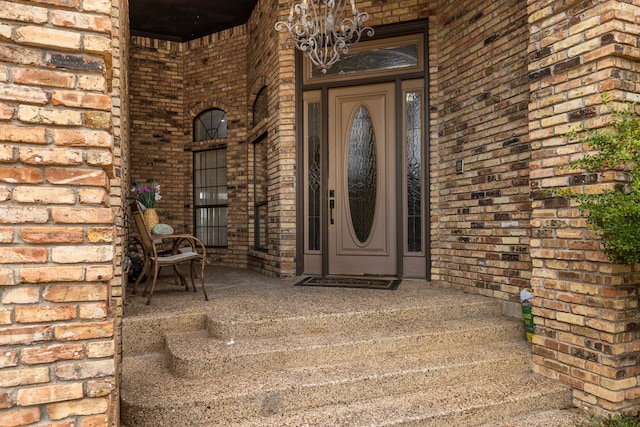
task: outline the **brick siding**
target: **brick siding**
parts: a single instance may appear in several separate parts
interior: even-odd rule
[[[616,412],[637,409],[640,397],[638,381],[640,370],[638,291],[640,277],[638,268],[612,265],[601,252],[592,232],[585,228],[586,222],[575,207],[563,199],[551,198],[545,190],[561,186],[573,185],[592,192],[607,184],[606,176],[587,175],[557,168],[583,151],[583,146],[568,143],[564,134],[584,121],[591,129],[602,125],[600,94],[607,92],[615,102],[637,101],[640,87],[637,72],[640,2],[587,2],[581,1],[549,2],[541,9],[539,1],[528,1],[530,15],[529,72],[531,99],[529,107],[529,124],[532,152],[530,171],[533,204],[531,252],[533,265],[531,281],[535,297],[533,310],[537,326],[533,349],[535,370],[573,386],[576,401],[587,407]]]
[[[284,48],[285,35],[274,32],[272,22],[285,17],[290,2],[260,0],[247,24],[183,44],[133,36],[129,46],[125,0],[64,0],[40,4],[2,1],[0,9],[0,343],[0,425],[52,424],[105,426],[118,424],[119,333],[126,282],[122,280],[126,229],[125,202],[130,182],[161,178],[163,198],[159,216],[180,231],[192,232],[192,151],[224,145],[228,151],[230,208],[228,249],[212,251],[212,261],[253,268],[278,277],[295,274],[296,230],[295,64],[293,50]],[[608,2],[552,0],[463,1],[373,0],[358,2],[374,26],[423,19],[429,20],[430,178],[432,282],[516,303],[521,288],[532,286],[537,327],[533,345],[534,370],[573,386],[575,402],[596,411],[638,410],[640,397],[638,288],[640,269],[608,263],[576,208],[564,200],[550,197],[543,190],[571,184],[594,188],[610,184],[606,177],[581,175],[557,168],[583,149],[566,141],[565,132],[583,120],[592,127],[602,124],[599,93],[608,91],[615,102],[639,100],[640,82],[637,77],[640,1]],[[253,251],[252,140],[268,131],[268,252]],[[216,106],[228,113],[229,134],[225,141],[192,142],[192,120],[199,112]],[[268,87],[268,118],[254,126],[250,109],[261,87]],[[463,173],[455,174],[455,163],[464,162]]]
[[[0,1],[0,213],[0,396],[0,426],[47,425],[107,426],[118,424],[118,379],[119,328],[122,303],[122,245],[124,233],[121,195],[127,169],[126,146],[126,73],[128,28],[118,18],[118,13],[127,14],[126,1],[54,1],[37,4],[18,1]]]

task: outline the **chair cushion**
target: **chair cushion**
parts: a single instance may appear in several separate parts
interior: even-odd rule
[[[152,234],[157,235],[169,235],[174,233],[174,230],[170,225],[166,224],[159,223],[154,226],[152,230]]]

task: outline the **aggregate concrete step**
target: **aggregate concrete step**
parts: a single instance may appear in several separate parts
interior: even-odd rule
[[[137,355],[147,352],[160,350],[164,348],[165,342],[165,335],[169,333],[177,333],[191,331],[202,330],[206,324],[206,318],[204,314],[200,313],[180,313],[174,314],[168,319],[166,315],[160,313],[156,315],[150,315],[142,317],[130,317],[126,318],[122,325],[123,353],[124,356]]]
[[[226,319],[213,315],[207,316],[206,328],[212,337],[226,340],[242,338],[265,338],[279,336],[305,335],[317,333],[341,333],[366,330],[384,329],[391,325],[402,323],[413,325],[446,319],[476,319],[486,317],[502,316],[502,305],[498,300],[469,295],[469,299],[460,299],[459,295],[447,297],[440,297],[435,301],[426,300],[417,305],[410,307],[317,314],[312,316],[282,317],[230,319]]]
[[[530,346],[525,340],[521,320],[501,317],[502,303],[488,298],[423,285],[409,280],[394,292],[363,292],[355,289],[323,290],[266,283],[262,277],[254,287],[237,286],[207,301],[179,299],[169,292],[165,306],[130,306],[123,330],[124,350],[121,395],[121,423],[129,427],[294,426],[495,426],[535,425],[539,412],[557,411],[570,405],[570,389],[530,373]]]
[[[589,415],[584,411],[574,407],[568,407],[566,408],[543,411],[532,411],[525,414],[498,422],[493,421],[478,427],[521,427],[525,426],[540,427],[580,427],[591,426]]]
[[[259,414],[276,403],[280,410],[298,410],[304,408],[423,390],[448,384],[493,379],[496,374],[507,375],[527,370],[531,361],[527,343],[492,343],[456,349],[440,349],[425,353],[383,354],[374,359],[370,358],[337,363],[329,359],[321,366],[281,370],[268,369],[258,375],[245,372],[230,372],[217,378],[184,379],[170,375],[164,367],[163,353],[158,353],[126,358],[123,366],[122,408],[128,422],[137,426],[154,425],[153,422],[165,422],[166,418],[180,413],[186,418],[198,417],[214,411],[225,423],[248,414]]]
[[[542,410],[559,409],[566,406],[570,400],[572,394],[568,388],[532,373],[522,373],[504,376],[503,382],[492,382],[478,381],[435,388],[415,393],[377,398],[298,411],[291,413],[277,413],[270,416],[252,417],[228,425],[238,427],[328,426],[345,427],[375,426],[432,427],[476,427],[484,424],[495,425],[514,416]],[[203,427],[210,420],[206,420],[203,424],[195,424]]]
[[[507,371],[501,373],[502,381],[489,380],[481,375],[470,374],[465,381],[424,381],[417,390],[394,390],[392,381],[388,378],[375,381],[371,390],[377,385],[391,381],[391,385],[372,395],[358,390],[366,383],[362,381],[341,387],[352,390],[352,395],[345,395],[343,390],[332,392],[327,385],[294,384],[274,389],[268,380],[263,387],[252,390],[249,384],[239,384],[247,378],[239,378],[235,386],[228,385],[236,392],[244,388],[244,395],[234,395],[223,386],[198,388],[202,383],[198,382],[189,389],[185,383],[181,388],[161,377],[155,388],[165,385],[164,392],[151,393],[145,405],[142,401],[146,387],[137,390],[139,395],[123,395],[122,410],[124,424],[137,427],[160,426],[207,427],[212,426],[240,426],[245,427],[292,426],[477,426],[494,423],[539,410],[560,409],[567,406],[570,400],[570,389],[531,373],[515,373]],[[255,384],[262,384],[264,379],[254,378]],[[325,396],[323,402],[316,401],[323,392]],[[311,399],[311,405],[305,403],[305,398]]]
[[[289,335],[273,338],[235,339],[223,340],[212,338],[204,331],[166,335],[166,350],[168,367],[174,375],[187,378],[214,377],[232,372],[259,372],[272,367],[283,369],[296,367],[322,365],[328,360],[337,363],[354,359],[375,358],[378,354],[391,352],[400,353],[427,351],[446,347],[452,349],[490,342],[513,341],[523,340],[522,325],[519,321],[502,317],[488,317],[481,319],[459,319],[440,321],[389,322],[383,329],[355,329],[332,332],[325,331],[305,334]]]

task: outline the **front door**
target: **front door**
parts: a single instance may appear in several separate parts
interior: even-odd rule
[[[395,116],[395,87],[393,83],[376,84],[330,89],[328,99],[328,187],[328,274],[348,274],[397,275],[397,216]]]

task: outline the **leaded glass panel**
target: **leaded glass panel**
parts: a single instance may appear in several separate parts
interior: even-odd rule
[[[320,189],[320,109],[320,103],[316,102],[308,104],[308,135],[307,139],[308,159],[308,245],[308,250],[320,250],[320,198],[321,194]]]
[[[349,206],[353,228],[358,239],[361,243],[366,242],[372,230],[375,213],[377,190],[377,157],[374,131],[370,113],[366,108],[361,106],[357,110],[351,125],[348,150],[348,165],[347,178]]]
[[[410,92],[405,94],[406,124],[406,150],[407,156],[406,160],[407,176],[407,222],[408,226],[407,233],[408,252],[420,252],[422,248],[422,170],[421,147],[422,134],[421,133],[422,126],[421,122],[422,118],[421,110],[422,100],[421,92]]]
[[[340,60],[327,70],[325,76],[333,76],[366,72],[390,70],[399,70],[405,68],[414,67],[418,66],[418,45],[414,43],[404,45],[379,48],[344,54]],[[313,66],[311,73],[312,79],[324,76],[318,67]]]

